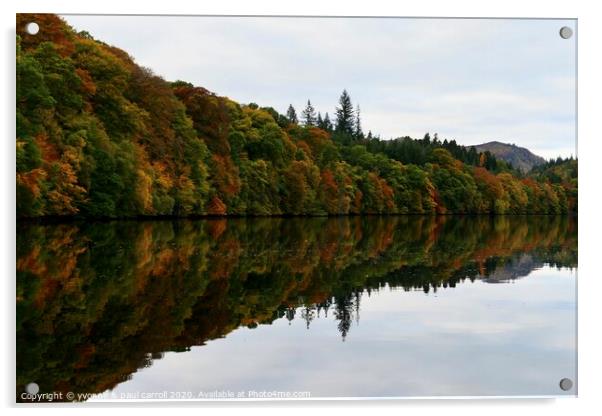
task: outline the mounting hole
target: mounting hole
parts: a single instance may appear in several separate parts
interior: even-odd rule
[[[560,388],[564,391],[568,391],[573,387],[573,383],[571,379],[567,378],[562,378],[564,379],[561,379],[559,384]]]
[[[28,394],[35,395],[39,392],[39,386],[37,383],[33,382],[28,384],[27,385],[25,389]]]
[[[36,35],[39,31],[39,29],[40,29],[38,24],[34,22],[30,22],[25,26],[25,30],[28,34],[32,35]]]
[[[560,29],[559,33],[562,39],[567,39],[571,38],[573,34],[573,30],[569,27],[567,26],[565,26]]]

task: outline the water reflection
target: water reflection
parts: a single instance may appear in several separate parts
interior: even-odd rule
[[[465,280],[492,283],[514,281],[543,266],[576,268],[577,262],[576,219],[564,217],[411,217],[359,217],[295,219],[234,219],[52,224],[21,223],[17,227],[17,393],[34,380],[42,391],[104,392],[131,378],[132,373],[149,366],[166,351],[183,351],[226,336],[236,329],[280,322],[301,322],[309,329],[321,315],[335,319],[341,341],[347,339],[357,326],[365,297],[386,288],[432,293],[454,287]]]

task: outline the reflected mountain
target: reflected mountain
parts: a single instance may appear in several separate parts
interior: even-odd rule
[[[529,254],[522,254],[524,255],[516,256],[510,260],[507,264],[497,267],[494,271],[487,275],[478,277],[484,282],[489,283],[507,283],[527,276],[534,270],[541,269],[545,264],[541,261],[537,261]]]
[[[354,321],[359,321],[362,297],[383,289],[421,290],[427,293],[456,286],[464,281],[506,282],[525,276],[544,265],[577,268],[577,218],[555,216],[503,217],[472,217],[372,216],[325,218],[259,218],[42,224],[21,222],[17,226],[17,393],[34,380],[43,391],[99,393],[111,389],[168,351],[185,351],[217,338],[222,338],[241,326],[251,328],[281,319],[305,321],[307,328],[321,316],[335,317],[342,340],[346,339]]]

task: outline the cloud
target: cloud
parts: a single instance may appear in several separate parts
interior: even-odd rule
[[[491,140],[499,140],[527,147],[546,157],[574,154],[575,132],[575,41],[561,39],[557,30],[564,25],[574,27],[574,21],[546,20],[455,19],[394,19],[189,17],[127,16],[65,16],[66,20],[78,30],[87,30],[97,38],[126,50],[141,64],[170,80],[184,79],[241,102],[256,102],[284,112],[290,102],[300,110],[309,98],[319,111],[333,113],[341,90],[347,88],[354,102],[361,104],[364,129],[386,138],[408,135],[420,138],[426,131],[437,132],[441,138],[452,138],[463,144],[473,144]]]
[[[422,291],[381,290],[362,297],[359,324],[354,321],[345,343],[341,340],[332,311],[313,320],[308,330],[303,320],[296,318],[290,323],[284,318],[253,329],[238,328],[226,336],[182,353],[169,352],[161,359],[134,374],[131,380],[116,386],[115,392],[210,391],[223,389],[235,391],[261,390],[294,391],[311,391],[313,396],[528,395],[559,395],[558,382],[562,377],[576,377],[575,272],[544,267],[511,284],[492,284],[465,281],[454,288],[439,289],[436,294],[425,295]]]

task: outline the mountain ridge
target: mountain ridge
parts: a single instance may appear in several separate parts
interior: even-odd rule
[[[477,145],[472,146],[479,152],[483,152],[488,151],[496,157],[510,163],[515,168],[527,174],[533,167],[544,164],[547,161],[542,157],[535,154],[526,148],[515,145],[494,140]]]

